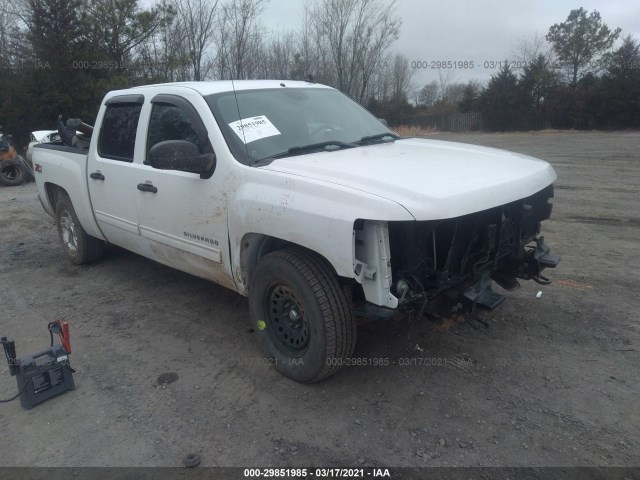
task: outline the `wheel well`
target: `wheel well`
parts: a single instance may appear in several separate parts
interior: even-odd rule
[[[274,237],[262,234],[250,233],[243,237],[241,243],[240,266],[242,282],[248,288],[249,281],[257,264],[267,253],[294,245],[290,242]]]
[[[259,261],[267,254],[277,250],[292,247],[297,247],[320,256],[333,270],[335,274],[335,269],[331,263],[322,255],[303,246],[292,242],[268,235],[253,233],[249,233],[244,236],[241,243],[240,265],[241,269],[241,275],[243,283],[247,288],[254,270]],[[337,277],[341,284],[344,281],[350,281],[353,279],[345,279]]]
[[[51,207],[53,212],[55,213],[58,198],[62,194],[68,195],[65,189],[55,184],[51,183],[45,183],[45,189],[47,197],[48,202]]]

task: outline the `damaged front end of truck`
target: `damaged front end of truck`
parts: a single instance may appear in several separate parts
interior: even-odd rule
[[[541,284],[547,284],[551,282],[543,274],[543,269],[557,266],[561,257],[551,254],[540,233],[541,222],[549,218],[552,209],[553,185],[549,186],[526,198],[482,211],[444,220],[383,222],[357,220],[354,226],[354,269],[356,281],[362,286],[363,301],[356,306],[356,313],[367,317],[390,318],[398,310],[415,311],[440,317],[470,313],[478,306],[493,309],[506,297],[492,289],[493,281],[509,292],[519,287],[518,279],[533,280]]]

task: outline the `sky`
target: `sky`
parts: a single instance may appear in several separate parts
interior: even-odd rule
[[[470,80],[485,82],[499,69],[499,62],[505,59],[515,60],[517,47],[523,40],[538,35],[543,39],[551,25],[565,21],[571,10],[583,7],[589,12],[596,10],[600,12],[602,20],[612,29],[618,27],[622,29],[621,37],[630,34],[640,42],[640,0],[609,0],[605,1],[581,0],[570,1],[562,0],[486,0],[482,1],[462,0],[397,0],[396,13],[402,20],[400,37],[393,46],[392,50],[406,55],[416,68],[413,78],[414,87],[419,87],[434,80],[438,81],[441,74],[449,83],[466,82]],[[299,27],[304,0],[271,0],[261,18],[263,22],[270,31],[287,31]],[[459,64],[462,68],[437,71],[438,61],[468,62]]]

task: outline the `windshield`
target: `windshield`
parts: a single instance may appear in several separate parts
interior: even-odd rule
[[[206,99],[221,128],[230,149],[238,161],[249,165],[262,164],[273,158],[325,150],[329,151],[347,147],[355,147],[365,137],[379,136],[377,140],[384,141],[384,137],[391,137],[393,133],[364,108],[339,91],[326,88],[292,88],[282,87],[277,89],[237,91],[237,102],[233,92],[210,95]]]

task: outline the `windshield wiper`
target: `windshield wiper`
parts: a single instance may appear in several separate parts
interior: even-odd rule
[[[391,132],[386,132],[378,134],[375,135],[365,136],[355,143],[362,145],[368,144],[376,141],[381,140],[389,136],[393,142],[401,137]]]
[[[288,149],[287,151],[272,155],[256,161],[255,164],[274,159],[303,154],[315,151],[332,151],[336,150],[356,147],[356,144],[334,140],[330,140],[328,141],[321,142],[300,146],[295,146]],[[334,149],[329,149],[327,148],[332,146],[338,147]]]

